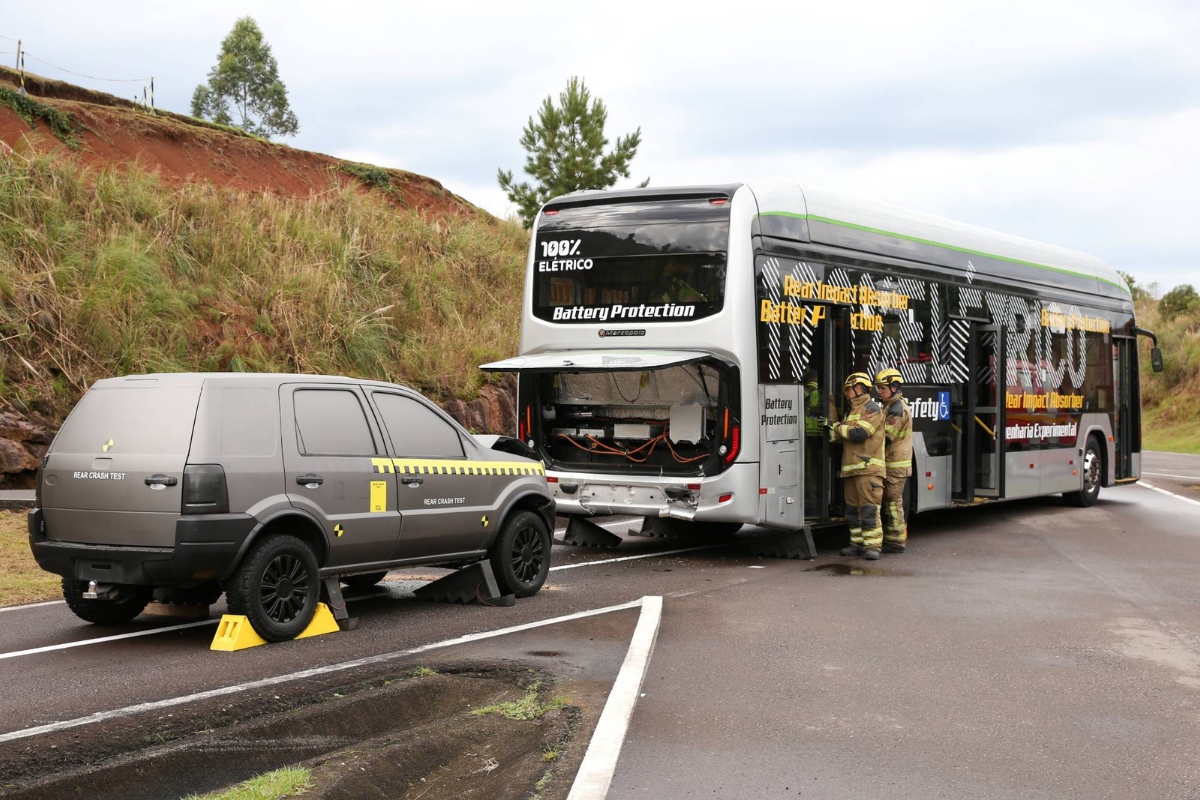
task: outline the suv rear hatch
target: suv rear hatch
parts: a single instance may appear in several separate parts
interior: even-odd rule
[[[173,547],[176,521],[181,513],[183,472],[189,449],[203,379],[198,376],[163,376],[114,379],[98,382],[80,401],[60,430],[46,458],[39,486],[47,539],[90,544]]]

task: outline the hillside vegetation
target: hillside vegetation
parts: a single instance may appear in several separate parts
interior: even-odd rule
[[[473,397],[483,379],[476,365],[515,353],[527,234],[516,224],[500,222],[481,212],[438,217],[408,209],[331,171],[328,190],[305,198],[216,187],[209,183],[169,184],[137,163],[96,167],[72,155],[9,152],[0,156],[0,398],[59,419],[94,380],[112,375],[156,371],[205,370],[287,371],[342,374],[408,383],[441,399]]]
[[[1164,360],[1164,372],[1155,374],[1150,367],[1148,350],[1144,344],[1141,375],[1143,408],[1143,449],[1200,454],[1200,308],[1192,308],[1181,313],[1164,314],[1159,300],[1145,298],[1137,302],[1138,325],[1157,333]]]

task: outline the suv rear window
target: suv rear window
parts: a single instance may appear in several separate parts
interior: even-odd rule
[[[86,454],[108,452],[116,454],[187,455],[191,439],[201,387],[169,387],[145,385],[93,388],[83,397],[59,432],[53,447],[53,452]]]

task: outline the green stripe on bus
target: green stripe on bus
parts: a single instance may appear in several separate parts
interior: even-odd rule
[[[759,216],[777,216],[816,221],[836,226],[882,235],[968,254],[1051,271],[1078,277],[1094,279],[1118,288],[1129,294],[1128,287],[1101,277],[1080,273],[1067,269],[998,255],[912,236],[819,216],[780,211],[761,212]]]

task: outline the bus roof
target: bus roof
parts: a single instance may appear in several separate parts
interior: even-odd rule
[[[1126,283],[1112,267],[1095,256],[887,204],[856,198],[833,191],[790,181],[757,181],[745,184],[755,194],[760,219],[792,224],[764,226],[763,233],[865,252],[889,255],[942,266],[952,270],[1007,280],[1016,279],[1035,284],[1070,289],[1126,301],[1131,299]],[[546,208],[658,198],[664,199],[703,195],[732,196],[741,185],[733,184],[574,193],[550,200]]]
[[[1004,263],[1038,270],[1027,277],[1034,282],[1060,286],[1067,276],[1091,278],[1097,282],[1096,294],[1129,298],[1128,286],[1113,268],[1095,256],[883,203],[863,200],[818,187],[792,184],[808,224],[811,241],[873,251],[890,239],[891,250],[899,248],[918,260],[929,262],[930,248],[979,257],[982,262],[972,264],[977,271],[995,274],[987,265],[1000,261],[1001,277],[1010,277],[1012,270],[1003,268]],[[766,207],[762,200],[782,198],[789,193],[778,191],[784,186],[750,184],[760,202],[759,215],[794,212],[793,208]],[[959,269],[963,268],[961,259],[956,259]]]

